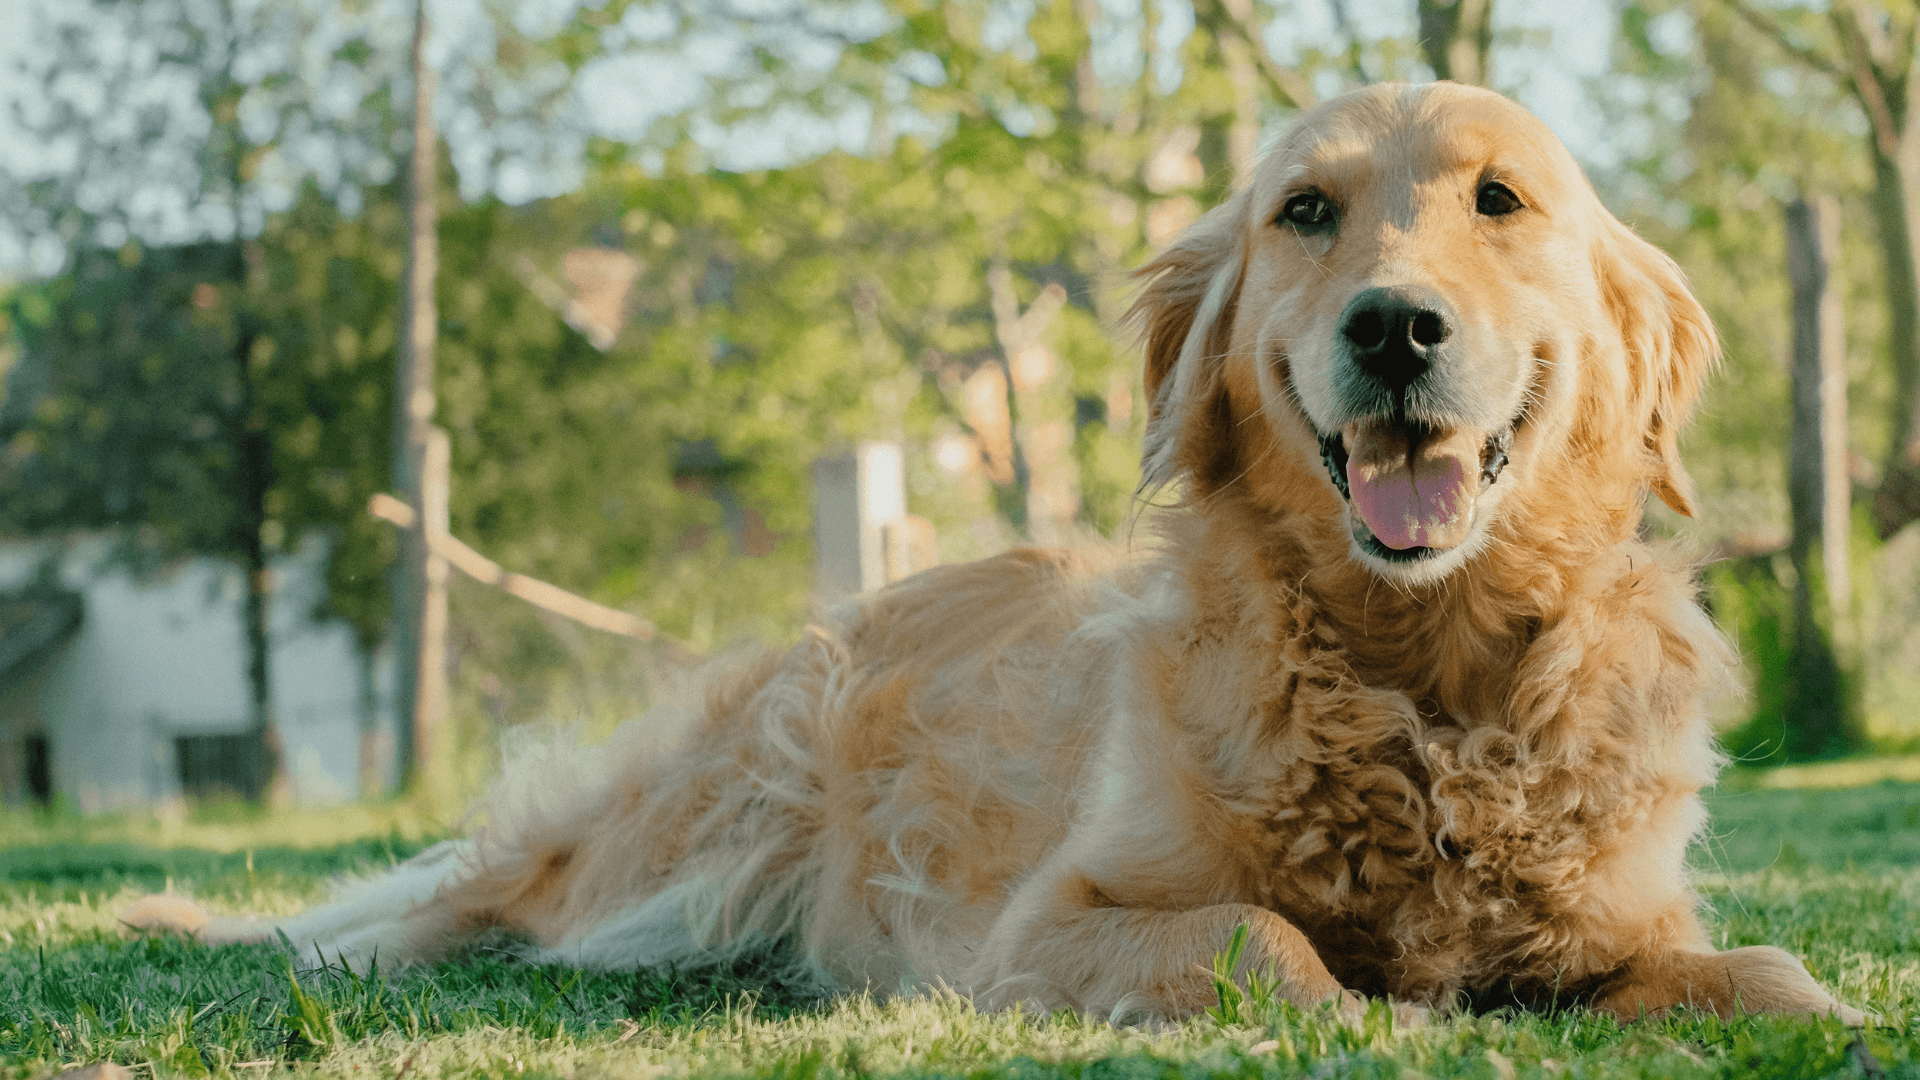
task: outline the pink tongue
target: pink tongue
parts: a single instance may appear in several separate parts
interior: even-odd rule
[[[1409,453],[1406,434],[1376,419],[1350,425],[1342,432],[1349,454],[1347,470],[1352,505],[1375,537],[1387,547],[1399,550],[1421,547],[1448,549],[1464,541],[1470,531],[1479,479],[1481,439],[1472,432],[1456,429],[1428,434]]]

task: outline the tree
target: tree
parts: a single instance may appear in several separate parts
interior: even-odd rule
[[[435,367],[424,388],[449,439],[451,529],[505,564],[611,604],[637,607],[671,633],[704,642],[791,629],[806,606],[807,461],[838,442],[880,431],[919,440],[984,439],[962,391],[999,371],[1000,417],[1023,468],[1006,477],[958,476],[917,466],[915,500],[956,527],[998,512],[989,539],[951,530],[948,555],[967,556],[1003,543],[1006,523],[1042,536],[1064,516],[1112,530],[1133,510],[1136,446],[1146,410],[1134,404],[1135,363],[1124,327],[1125,272],[1245,171],[1264,131],[1312,98],[1310,76],[1329,67],[1361,77],[1362,43],[1350,41],[1344,68],[1320,51],[1283,64],[1264,45],[1272,7],[1250,0],[1201,3],[1199,31],[1168,51],[1153,3],[1131,13],[1085,0],[1040,3],[1007,44],[997,3],[756,5],[687,3],[657,32],[618,3],[583,10],[550,40],[496,38],[515,70],[582,69],[613,47],[671,54],[688,35],[726,30],[745,44],[744,59],[690,108],[663,119],[633,147],[595,144],[581,192],[515,210],[493,199],[447,200],[434,231],[443,265],[434,296]],[[395,404],[396,311],[408,225],[395,187],[379,169],[398,123],[375,97],[358,146],[372,156],[354,184],[299,184],[277,204],[258,177],[298,175],[279,136],[262,140],[254,106],[300,115],[305,85],[285,72],[242,87],[207,161],[242,163],[216,182],[193,180],[194,197],[234,205],[234,240],[252,255],[226,315],[253,321],[258,395],[272,467],[263,532],[282,545],[319,531],[333,538],[328,610],[350,616],[370,649],[389,606],[379,578],[396,540],[359,512],[413,425],[367,421]],[[803,115],[856,119],[865,109],[875,122],[845,149],[766,170],[721,173],[707,166],[731,152],[715,132]],[[613,249],[635,267],[624,332],[582,336],[565,319],[567,260]],[[706,453],[730,497],[761,512],[770,536],[759,559],[702,538],[727,510],[673,462]],[[42,227],[100,247],[101,215],[71,213],[81,182],[68,178],[41,191]],[[395,84],[396,39],[365,32],[353,62],[368,86]],[[503,173],[500,138],[484,153],[450,144],[462,183]],[[1117,33],[1137,38],[1140,58],[1130,67],[1111,63]],[[1375,75],[1393,75],[1398,53],[1380,47]],[[476,654],[469,626],[452,657]],[[110,13],[165,7],[103,4]],[[480,93],[449,70],[446,85]]]
[[[1278,62],[1263,43],[1271,11],[1248,0],[1199,4],[1200,29],[1177,49],[1184,76],[1176,88],[1157,85],[1169,56],[1155,28],[1156,6],[1142,4],[1135,24],[1142,60],[1129,70],[1101,69],[1096,43],[1126,26],[1121,13],[1083,0],[1054,0],[1031,11],[1018,46],[990,42],[982,29],[998,18],[988,3],[894,4],[891,28],[837,39],[841,60],[832,77],[841,87],[869,93],[876,115],[917,116],[919,136],[883,143],[884,127],[869,142],[870,166],[839,155],[778,170],[737,194],[755,210],[718,255],[742,297],[767,275],[806,274],[812,307],[791,311],[763,296],[704,317],[730,326],[699,331],[728,341],[727,373],[745,372],[761,386],[784,386],[781,333],[786,317],[809,329],[809,343],[836,336],[842,310],[847,315],[843,366],[890,385],[918,385],[908,409],[860,409],[857,385],[829,404],[839,380],[793,390],[834,417],[824,425],[856,434],[841,416],[924,438],[956,426],[987,443],[995,426],[1014,432],[993,499],[1005,519],[1031,535],[1054,539],[1061,510],[1077,501],[1083,521],[1109,529],[1125,520],[1134,494],[1132,451],[1145,410],[1132,407],[1133,359],[1122,321],[1126,271],[1149,256],[1149,236],[1224,195],[1251,164],[1262,128],[1313,97],[1306,74]],[[719,6],[681,9],[687,29],[724,19],[752,41],[777,26],[833,38],[813,10]],[[797,101],[824,111],[846,98],[805,88],[806,78],[774,63],[759,111],[776,114]],[[1146,162],[1179,140],[1196,128],[1202,166],[1199,181],[1148,179]],[[627,212],[653,214],[685,235],[695,225],[675,207],[647,205],[657,186],[636,185]],[[780,201],[788,187],[824,191],[825,208]],[[982,387],[1006,400],[990,417],[969,415]],[[1043,327],[1022,317],[1044,296],[1051,315]],[[666,166],[705,164],[683,148]],[[777,249],[777,260],[760,260],[741,250]],[[816,262],[800,254],[820,249],[833,254]],[[681,339],[678,348],[703,351],[701,343]],[[981,380],[996,369],[997,392]]]
[[[1850,588],[1850,492],[1847,466],[1846,385],[1843,316],[1835,274],[1840,222],[1837,200],[1826,198],[1793,201],[1786,207],[1787,261],[1794,297],[1792,372],[1793,414],[1789,476],[1791,535],[1788,549],[1794,568],[1794,634],[1787,705],[1789,717],[1787,753],[1800,758],[1856,748],[1861,740],[1833,637],[1846,623]],[[1827,600],[1823,610],[1817,609],[1816,594]]]
[[[406,186],[407,256],[400,303],[401,318],[395,397],[393,474],[396,488],[415,510],[415,524],[405,531],[400,560],[395,569],[395,633],[400,711],[400,763],[404,784],[438,802],[449,783],[448,758],[434,743],[442,738],[446,709],[445,643],[447,616],[447,560],[432,547],[434,535],[446,532],[449,456],[445,433],[435,427],[434,349],[439,325],[435,291],[438,268],[438,141],[434,120],[435,74],[426,61],[429,23],[425,0],[416,0],[410,64],[414,93]]]
[[[1622,216],[1680,261],[1720,333],[1725,359],[1686,438],[1685,453],[1700,490],[1701,514],[1685,528],[1721,560],[1704,568],[1707,597],[1716,617],[1740,643],[1752,687],[1745,724],[1728,735],[1730,749],[1749,761],[1824,754],[1864,739],[1857,689],[1865,684],[1853,625],[1873,602],[1832,617],[1815,602],[1820,571],[1796,573],[1791,526],[1797,501],[1782,443],[1782,418],[1793,415],[1794,295],[1786,264],[1789,242],[1783,205],[1811,192],[1836,196],[1843,235],[1825,279],[1845,328],[1829,319],[1823,327],[1845,341],[1850,427],[1842,446],[1874,453],[1884,430],[1887,365],[1879,357],[1887,339],[1885,278],[1872,205],[1874,178],[1858,137],[1858,107],[1847,88],[1771,48],[1729,4],[1644,3],[1624,10],[1620,76],[1665,116],[1685,119],[1648,125],[1653,137],[1612,186],[1621,194]],[[1811,679],[1801,660],[1831,645],[1846,666]],[[1653,529],[1678,527],[1657,505],[1648,516]],[[1823,492],[1831,497],[1851,496],[1851,480]],[[1840,563],[1848,553],[1809,543]],[[1632,127],[1631,115],[1618,115],[1620,128]]]
[[[1491,86],[1490,56],[1493,39],[1493,0],[1415,0],[1420,48],[1437,78],[1475,85]]]
[[[360,661],[362,791],[378,791],[385,782],[379,749],[376,655],[388,631],[391,610],[387,579],[395,548],[392,531],[363,512],[372,494],[387,490],[398,288],[404,254],[401,206],[393,184],[365,189],[358,214],[346,215],[313,184],[306,184],[295,206],[269,217],[256,244],[262,263],[258,287],[248,294],[272,351],[267,382],[276,484],[269,494],[275,532],[285,545],[304,537],[323,537],[328,544],[325,593],[312,617],[344,619],[353,628]]]
[[[1877,7],[1862,0],[1833,3],[1824,13],[1762,11],[1746,0],[1729,0],[1742,19],[1796,61],[1835,80],[1853,97],[1867,120],[1866,146],[1873,173],[1873,206],[1885,281],[1890,359],[1894,385],[1889,410],[1891,441],[1874,504],[1875,524],[1883,538],[1920,519],[1920,211],[1913,204],[1920,187],[1920,78],[1916,78],[1920,10],[1903,0]]]
[[[244,513],[221,543],[194,533],[186,546],[166,550],[234,559],[247,568],[249,588],[244,610],[254,728],[272,748],[267,624],[272,582],[265,568],[274,548],[296,546],[314,530],[332,536],[328,611],[354,620],[363,652],[367,694],[387,598],[372,564],[390,557],[390,545],[358,523],[370,489],[349,463],[334,458],[282,484],[283,463],[334,439],[313,433],[303,409],[339,412],[343,403],[302,398],[333,379],[340,341],[365,343],[380,336],[369,320],[392,319],[394,304],[367,304],[360,287],[383,277],[396,292],[399,274],[383,262],[400,236],[378,205],[396,194],[388,183],[394,117],[380,94],[398,75],[378,11],[315,3],[246,6],[225,2],[94,0],[81,8],[52,11],[41,35],[49,48],[29,63],[44,91],[23,108],[23,119],[51,144],[72,149],[72,164],[40,176],[8,178],[16,216],[32,234],[61,239],[76,263],[132,238],[147,253],[184,244],[222,246],[232,267],[209,286],[220,298],[208,318],[227,319],[240,379],[234,392],[253,419],[241,425],[233,483]],[[517,77],[540,60],[496,24],[486,80],[456,64],[456,111],[479,112],[495,125],[460,149],[481,151],[471,171],[491,184],[513,153],[538,156],[553,147],[508,146],[503,133],[554,102],[552,87],[533,92]],[[423,120],[425,237],[431,243],[435,153],[430,109]],[[312,295],[293,266],[324,283],[352,282],[348,296]],[[426,299],[411,306],[429,337],[435,325],[429,270]],[[357,377],[377,366],[392,379],[393,353],[353,366]],[[360,108],[327,110],[343,89],[358,96]],[[368,388],[335,386],[359,409]],[[171,102],[147,88],[169,85],[187,88]],[[358,497],[344,513],[333,497],[350,487]],[[431,362],[419,366],[427,400],[432,393]],[[313,230],[327,218],[340,243]],[[84,88],[112,87],[102,105]],[[291,359],[286,348],[297,339],[303,352]],[[501,102],[525,98],[516,113]],[[156,204],[175,213],[143,213]]]
[[[0,518],[11,530],[25,533],[93,529],[125,531],[127,557],[163,558],[185,552],[211,554],[239,564],[248,579],[243,608],[249,699],[259,757],[247,783],[250,797],[265,793],[277,772],[265,635],[270,582],[267,496],[276,479],[267,436],[267,406],[259,378],[264,346],[259,322],[236,303],[250,276],[244,249],[232,243],[149,250],[131,242],[119,251],[81,250],[69,274],[16,294],[12,307],[24,354],[13,378],[0,437],[10,451],[0,465]]]
[[[351,31],[338,40],[317,41],[314,12],[292,4],[243,11],[231,4],[93,2],[77,8],[42,9],[41,50],[27,61],[44,91],[21,110],[24,123],[50,145],[71,150],[69,166],[43,175],[7,178],[16,220],[31,233],[64,243],[70,270],[46,293],[29,293],[25,302],[47,308],[36,343],[49,364],[72,348],[97,350],[93,362],[104,370],[138,361],[149,376],[160,370],[183,392],[138,403],[116,401],[121,385],[69,381],[63,369],[46,390],[94,416],[87,428],[49,422],[56,406],[12,428],[21,467],[60,471],[72,485],[60,507],[22,507],[15,528],[119,527],[152,556],[207,555],[239,563],[248,581],[242,612],[252,729],[260,746],[256,794],[280,792],[268,628],[273,586],[269,563],[275,548],[298,543],[277,514],[276,420],[270,392],[277,341],[265,321],[274,301],[263,292],[269,257],[257,240],[278,199],[300,196],[276,138],[294,131],[314,136],[312,98],[287,92],[310,44],[350,67],[361,43]],[[113,454],[128,439],[147,445],[172,471],[129,481],[155,499],[89,486],[83,479],[146,466],[87,462],[88,454]],[[367,158],[360,117],[381,115],[376,107],[331,130],[333,145],[347,161]],[[159,335],[147,343],[129,336],[133,328],[151,328]],[[146,91],[155,86],[185,87],[172,99]],[[159,448],[170,432],[181,445],[176,453]],[[125,294],[151,287],[151,300]]]

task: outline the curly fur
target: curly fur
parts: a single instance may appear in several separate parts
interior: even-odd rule
[[[732,659],[709,673],[703,693],[592,750],[513,759],[474,836],[313,913],[277,923],[185,920],[166,902],[129,921],[185,926],[214,941],[278,934],[359,960],[427,962],[496,927],[531,937],[547,957],[596,968],[698,962],[777,942],[824,984],[898,990],[946,984],[993,1006],[1022,1001],[1113,1014],[1189,1015],[1214,1001],[1207,963],[1241,923],[1251,928],[1248,963],[1272,964],[1301,1005],[1374,994],[1437,1007],[1462,994],[1585,1002],[1626,1018],[1679,1005],[1861,1015],[1840,1005],[1778,949],[1711,950],[1683,864],[1719,761],[1701,708],[1732,663],[1728,648],[1695,601],[1686,559],[1635,538],[1647,494],[1692,509],[1675,438],[1714,359],[1714,334],[1673,263],[1607,215],[1557,142],[1519,108],[1482,90],[1375,87],[1309,113],[1248,186],[1142,271],[1151,482],[1183,485],[1157,553],[1133,560],[1034,549],[929,571],[835,611],[792,649]],[[1315,337],[1358,282],[1387,264],[1445,285],[1518,367],[1469,369],[1461,377],[1525,403],[1513,456],[1474,540],[1445,574],[1398,576],[1359,557],[1314,441]],[[1485,158],[1527,183],[1539,217],[1484,236],[1434,192]],[[1314,168],[1354,189],[1344,248],[1318,250],[1271,225],[1275,200]],[[643,731],[681,725],[678,749],[648,750]]]

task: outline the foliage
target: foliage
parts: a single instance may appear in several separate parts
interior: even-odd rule
[[[384,636],[388,607],[384,575],[395,546],[389,530],[363,513],[371,494],[386,489],[390,448],[397,298],[402,259],[398,205],[391,188],[376,188],[358,215],[346,216],[311,184],[291,209],[271,216],[253,246],[259,266],[253,286],[240,301],[251,304],[264,341],[261,379],[272,387],[273,409],[264,419],[273,457],[270,532],[284,550],[315,534],[328,539],[327,584],[321,608],[309,615],[342,617],[354,627],[361,649],[372,650]]]
[[[156,1076],[364,1075],[1123,1076],[1423,1075],[1496,1078],[1510,1075],[1799,1077],[1859,1075],[1868,1062],[1900,1076],[1920,1062],[1912,1021],[1917,996],[1915,874],[1920,862],[1920,786],[1903,784],[1832,791],[1732,789],[1714,796],[1715,838],[1697,855],[1717,948],[1771,942],[1799,952],[1842,997],[1876,1009],[1880,1023],[1862,1037],[1831,1022],[1749,1017],[1729,1021],[1686,1013],[1625,1026],[1575,1010],[1548,1014],[1503,1010],[1439,1020],[1424,1028],[1393,1028],[1383,1007],[1357,1025],[1249,992],[1236,1013],[1141,1030],[1068,1015],[979,1014],[963,1001],[937,995],[881,1003],[860,994],[823,1001],[774,982],[771,956],[709,971],[585,973],[518,962],[505,942],[430,969],[357,977],[335,968],[289,972],[287,955],[271,947],[201,948],[169,939],[126,939],[112,917],[132,896],[171,881],[224,909],[287,911],[319,896],[323,875],[378,869],[416,850],[429,836],[403,840],[388,831],[402,818],[368,815],[366,837],[344,843],[338,826],[320,817],[209,819],[178,826],[170,847],[146,823],[7,818],[0,845],[0,1076],[34,1078],[67,1063],[108,1059],[152,1068]],[[241,850],[253,834],[320,839],[327,847]]]
[[[1841,204],[1842,233],[1835,283],[1844,310],[1849,448],[1857,508],[1872,502],[1877,463],[1895,450],[1896,360],[1874,170],[1867,148],[1868,122],[1845,80],[1784,50],[1755,27],[1776,24],[1792,39],[1820,49],[1837,49],[1827,12],[1790,7],[1768,8],[1760,21],[1736,13],[1746,0],[1654,1],[1625,4],[1610,90],[1617,126],[1641,142],[1620,174],[1606,179],[1624,216],[1679,260],[1719,329],[1726,356],[1683,447],[1702,496],[1700,520],[1688,524],[1656,506],[1649,512],[1657,529],[1682,533],[1712,556],[1731,557],[1735,564],[1708,570],[1705,585],[1716,615],[1739,642],[1749,664],[1750,708],[1730,742],[1736,754],[1819,756],[1835,748],[1807,745],[1788,700],[1794,670],[1782,648],[1794,639],[1791,607],[1778,607],[1792,578],[1765,556],[1786,542],[1786,448],[1783,419],[1790,415],[1790,290],[1785,269],[1784,205],[1800,195],[1833,195]],[[1883,744],[1911,739],[1912,694],[1894,674],[1913,625],[1902,598],[1886,594],[1899,569],[1871,537],[1871,524],[1855,513],[1854,613],[1828,629],[1843,665],[1837,692],[1850,714],[1865,716],[1864,734]]]
[[[1617,107],[1651,138],[1614,183],[1624,196],[1621,213],[1680,262],[1721,335],[1725,363],[1709,387],[1683,448],[1689,468],[1702,490],[1705,539],[1732,547],[1769,545],[1784,537],[1786,458],[1780,419],[1790,414],[1787,358],[1791,340],[1790,292],[1785,270],[1783,203],[1803,193],[1828,193],[1842,198],[1840,285],[1846,303],[1850,422],[1861,451],[1873,458],[1887,446],[1881,403],[1891,388],[1880,355],[1884,338],[1879,260],[1867,201],[1871,180],[1859,147],[1861,119],[1851,101],[1822,77],[1782,65],[1724,3],[1680,4],[1657,0],[1625,7],[1619,64],[1640,104]]]
[[[1703,574],[1707,601],[1718,623],[1730,634],[1740,651],[1752,687],[1742,723],[1722,736],[1722,748],[1734,761],[1749,764],[1778,763],[1790,757],[1786,706],[1793,627],[1791,590],[1780,582],[1777,561],[1785,556],[1763,556],[1717,562]]]
[[[349,219],[311,189],[291,211],[272,217],[258,240],[150,247],[131,241],[116,251],[79,247],[71,271],[15,291],[9,302],[23,355],[13,368],[0,433],[9,450],[0,466],[0,523],[15,533],[123,527],[146,563],[193,553],[238,560],[248,544],[289,549],[316,531],[336,537],[331,605],[354,614],[364,636],[375,636],[383,616],[379,598],[353,584],[378,579],[381,544],[359,513],[370,493],[381,488],[392,370],[391,299],[399,261],[388,236],[393,221],[376,209]]]
[[[1125,276],[1181,223],[1232,189],[1246,153],[1310,98],[1368,79],[1425,77],[1416,41],[1363,38],[1337,4],[1335,32],[1276,58],[1258,32],[1291,9],[1240,0],[1196,4],[1194,33],[1167,33],[1174,8],[1068,0],[775,4],[614,3],[528,15],[484,4],[473,41],[449,44],[449,155],[466,201],[443,199],[438,419],[453,435],[453,531],[503,565],[645,616],[699,650],[791,635],[809,615],[811,460],[858,438],[901,438],[909,448],[912,509],[937,523],[945,558],[972,558],[1032,535],[1027,496],[1048,454],[1071,481],[1082,530],[1112,535],[1130,520],[1147,402],[1137,400]],[[389,478],[394,300],[402,256],[391,108],[409,92],[398,72],[399,8],[93,0],[56,18],[35,124],[78,150],[74,165],[8,187],[25,227],[66,243],[71,265],[16,292],[9,313],[25,351],[94,347],[81,325],[142,339],[104,382],[54,363],[45,395],[18,377],[1,414],[25,417],[0,468],[0,529],[72,528],[131,521],[152,552],[231,552],[205,538],[226,528],[232,452],[195,436],[222,390],[206,357],[252,334],[244,375],[255,405],[233,429],[270,448],[271,482],[243,529],[273,549],[325,536],[331,553],[325,615],[348,618],[369,650],[383,637],[393,535],[363,509]],[[1703,492],[1703,525],[1687,526],[1655,508],[1656,525],[1720,552],[1767,551],[1783,532],[1787,317],[1779,201],[1804,190],[1841,196],[1854,443],[1864,462],[1887,456],[1893,386],[1861,109],[1838,81],[1794,63],[1718,0],[1622,3],[1606,98],[1626,163],[1599,179],[1612,205],[1681,261],[1723,333],[1728,356],[1685,449]],[[639,711],[647,695],[620,687],[613,703],[586,701],[581,666],[629,659],[467,591],[455,599],[457,679],[473,747],[504,723]],[[978,459],[987,434],[965,399],[970,378],[1012,365],[989,277],[1004,269],[1019,310],[1056,285],[1067,301],[1039,340],[1055,361],[1042,387],[1007,395],[1016,469],[991,476]],[[676,63],[703,41],[729,59],[691,72],[687,99],[574,154],[536,120],[579,108],[596,81]],[[635,260],[616,335],[589,339],[570,310],[569,259],[584,250]],[[204,130],[140,112],[133,97],[93,110],[82,83],[129,87],[162,75],[191,82]],[[200,247],[171,242],[130,186],[143,171],[175,193],[204,237]],[[1865,650],[1869,714],[1910,713],[1882,673],[1891,650]],[[232,267],[214,275],[159,285],[158,268],[203,257]],[[534,194],[529,162],[572,191],[515,207],[488,193]],[[153,51],[94,49],[88,19],[114,39],[150,36]],[[832,128],[818,145],[770,137],[811,118]],[[1750,732],[1784,720],[1764,684]],[[164,394],[134,394],[143,367],[164,367]],[[1783,11],[1795,32],[1824,33],[1818,15]],[[204,278],[218,302],[201,310],[182,300]],[[1902,632],[1862,624],[1861,640],[1903,641]],[[1062,448],[1036,437],[1044,423],[1069,432]],[[742,156],[752,134],[783,152]]]
[[[233,245],[208,244],[149,253],[131,243],[120,251],[88,251],[72,273],[14,294],[11,315],[26,356],[14,368],[3,429],[9,450],[0,487],[0,511],[13,528],[33,531],[58,526],[99,528],[125,521],[139,522],[146,537],[168,554],[184,550],[233,551],[246,508],[240,504],[243,444],[252,418],[242,406],[249,396],[248,357],[238,357],[238,327],[215,314],[221,285],[231,292],[245,273]]]
[[[1279,995],[1285,980],[1271,959],[1264,966],[1241,968],[1250,932],[1249,924],[1241,923],[1235,927],[1227,948],[1213,957],[1211,966],[1217,1004],[1207,1010],[1207,1015],[1220,1024],[1238,1024],[1251,1021],[1255,1016],[1285,1011],[1286,1003]]]

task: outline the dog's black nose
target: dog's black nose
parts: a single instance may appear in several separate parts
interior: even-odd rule
[[[1443,300],[1427,291],[1406,287],[1378,287],[1363,291],[1350,302],[1342,316],[1341,332],[1349,345],[1349,356],[1358,367],[1394,391],[1405,390],[1433,364],[1438,347],[1451,336],[1453,327]]]

